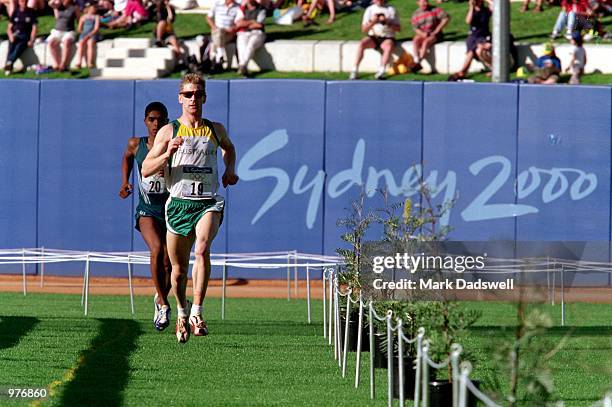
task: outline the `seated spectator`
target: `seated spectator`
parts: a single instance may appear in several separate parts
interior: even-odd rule
[[[554,47],[551,42],[544,45],[543,55],[536,59],[535,66],[527,64],[527,69],[532,72],[535,74],[527,79],[529,83],[540,84],[554,84],[558,83],[561,70],[561,61],[556,55]]]
[[[587,17],[585,16],[590,12],[587,0],[562,0],[561,5],[561,9],[551,34],[551,39],[556,39],[564,28],[566,28],[566,39],[571,40],[572,32],[577,29],[577,24],[585,25]]]
[[[244,0],[238,11],[235,22],[237,30],[237,49],[239,64],[238,73],[247,77],[248,73],[247,67],[249,62],[253,57],[256,50],[262,47],[265,41],[264,23],[266,16],[266,11],[262,5],[255,0]]]
[[[206,16],[206,20],[211,29],[211,37],[213,45],[211,58],[214,62],[218,70],[225,59],[227,60],[226,44],[236,41],[236,31],[235,20],[240,6],[232,0],[218,0],[213,6],[209,15]]]
[[[75,23],[80,17],[80,11],[77,5],[73,4],[73,0],[51,0],[49,4],[53,9],[56,21],[54,30],[53,28],[47,40],[53,63],[53,70],[65,71],[69,66],[69,62],[72,52],[72,46],[75,41]],[[60,55],[60,44],[62,45],[61,56]]]
[[[99,39],[100,18],[97,13],[97,9],[95,4],[86,3],[85,8],[85,14],[82,15],[79,21],[78,29],[77,29],[80,34],[78,44],[78,60],[76,65],[76,69],[80,69],[82,60],[86,56],[87,67],[91,69],[95,67],[96,46]]]
[[[459,72],[450,76],[449,80],[457,80],[465,77],[468,71],[473,59],[479,60],[490,69],[492,61],[491,54],[491,50],[492,46],[490,36],[489,24],[493,7],[492,0],[487,0],[487,6],[483,5],[483,0],[469,0],[469,5],[465,20],[470,26],[470,33],[466,41],[467,50],[463,66]]]
[[[109,22],[107,25],[110,28],[130,28],[134,25],[138,25],[147,21],[149,17],[147,12],[142,3],[141,0],[128,0],[125,8],[122,13],[120,17]]]
[[[167,43],[171,45],[174,53],[175,59],[178,60],[182,53],[179,42],[174,32],[173,27],[175,16],[175,11],[174,7],[170,5],[169,0],[156,0],[155,7],[155,17],[156,21],[155,34],[156,46],[161,47],[165,46]]]
[[[441,8],[435,8],[429,5],[428,0],[417,0],[418,8],[412,15],[411,21],[415,35],[413,39],[413,48],[415,64],[412,71],[417,71],[422,69],[421,62],[426,56],[435,44],[443,40],[443,30],[450,20],[450,16]]]
[[[324,6],[324,3],[326,3],[329,11],[329,17],[326,24],[332,24],[335,20],[336,11],[336,7],[335,0],[312,0],[308,9],[304,15],[305,26],[308,26],[314,23],[314,18],[316,15],[316,10],[318,9],[322,10]]]
[[[363,58],[365,49],[374,48],[382,52],[379,68],[375,74],[375,79],[383,79],[386,72],[386,67],[389,62],[396,43],[395,34],[401,30],[400,20],[395,8],[390,5],[385,3],[385,0],[374,0],[374,4],[370,5],[365,11],[362,20],[361,30],[368,35],[360,41],[357,51],[354,67],[350,74],[349,79],[353,80],[357,79],[359,66]]]
[[[112,0],[99,0],[97,4],[97,11],[100,18],[100,23],[104,26],[108,26],[108,23],[120,17],[121,13],[115,9],[115,6]]]
[[[36,38],[37,28],[37,19],[35,10],[27,6],[27,0],[19,0],[18,5],[11,14],[7,28],[7,34],[9,42],[9,46],[7,60],[4,69],[6,77],[12,73],[14,63],[23,53],[27,48],[32,47]]]
[[[532,11],[538,13],[543,11],[543,0],[535,0],[536,6]],[[523,0],[522,7],[521,5],[520,12],[523,13],[529,10],[529,5],[531,0]]]
[[[571,72],[570,84],[580,84],[580,79],[584,72],[584,68],[587,62],[586,52],[583,46],[583,40],[581,34],[578,32],[573,32],[572,37],[571,43],[574,47],[572,51],[572,58],[568,67],[566,70],[567,71]]]

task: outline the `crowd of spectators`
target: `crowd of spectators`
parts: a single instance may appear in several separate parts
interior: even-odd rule
[[[175,10],[167,0],[48,0],[0,0],[0,7],[9,19],[7,34],[10,44],[4,74],[11,74],[14,63],[27,48],[33,46],[37,34],[38,15],[52,11],[56,23],[46,39],[54,70],[63,71],[68,69],[73,53],[73,45],[77,46],[77,68],[84,59],[88,68],[95,67],[96,44],[100,39],[100,28],[128,29],[148,21],[157,22],[152,34],[156,47],[170,46],[177,61],[182,58],[185,51],[174,33]],[[265,43],[265,18],[290,0],[216,0],[205,20],[211,29],[209,56],[214,72],[230,68],[227,44],[236,44],[239,74],[248,76],[248,63]],[[313,15],[327,7],[329,13],[328,24],[334,24],[337,6],[353,11],[364,9],[361,30],[366,35],[359,43],[350,79],[356,79],[365,50],[372,47],[381,53],[379,68],[375,75],[375,79],[384,79],[396,48],[396,34],[401,31],[400,17],[396,9],[384,0],[306,0],[297,0],[297,4],[303,11],[304,26],[314,23]],[[575,46],[571,66],[565,70],[572,72],[572,82],[578,82],[586,64],[586,55],[582,43],[594,35],[605,36],[605,32],[598,22],[598,17],[609,14],[612,8],[607,0],[546,0],[546,7],[556,7],[555,1],[559,1],[560,11],[551,31],[551,39],[556,39],[562,35]],[[444,30],[450,22],[450,16],[441,4],[431,5],[428,0],[417,0],[410,20],[412,31],[412,72],[418,72],[436,44],[444,40]],[[488,71],[492,68],[490,22],[492,14],[492,0],[467,0],[465,22],[469,29],[463,66],[460,71],[450,76],[448,80],[460,80],[466,77],[473,61],[480,61]],[[543,0],[536,0],[535,12],[541,11],[545,5]],[[520,11],[529,11],[530,0],[524,0]]]
[[[177,60],[179,60],[183,52],[178,40],[174,34],[173,25],[176,13],[168,0],[139,0],[50,0],[46,3],[40,0],[0,0],[0,15],[5,14],[9,21],[6,32],[9,42],[9,51],[4,69],[5,75],[10,75],[13,70],[14,62],[19,59],[25,50],[33,46],[38,32],[38,17],[43,14],[52,14],[56,22],[45,40],[52,60],[51,69],[59,72],[68,70],[72,59],[76,56],[75,68],[79,69],[84,60],[88,68],[95,68],[97,42],[101,39],[100,29],[104,27],[111,29],[128,29],[149,21],[156,22],[152,36],[157,47],[170,46]]]

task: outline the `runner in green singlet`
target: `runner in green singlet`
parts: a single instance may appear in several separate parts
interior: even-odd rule
[[[210,248],[223,219],[224,199],[219,193],[219,185],[217,163],[217,151],[221,150],[225,170],[221,178],[224,187],[235,184],[239,181],[235,170],[236,154],[235,149],[222,124],[203,119],[202,112],[206,98],[205,81],[196,74],[186,74],[180,82],[178,100],[182,107],[182,116],[160,130],[153,147],[147,156],[142,167],[143,175],[154,175],[164,168],[170,194],[166,207],[168,253],[172,264],[172,284],[177,300],[178,314],[176,328],[178,342],[185,343],[192,332],[194,336],[208,335],[208,328],[203,318],[203,304],[211,271]],[[187,275],[191,249],[195,242],[195,261],[193,270],[194,303],[191,307],[186,297]]]

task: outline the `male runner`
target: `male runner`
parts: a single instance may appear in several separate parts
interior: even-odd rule
[[[163,174],[156,173],[149,177],[142,177],[142,164],[147,154],[152,147],[159,129],[168,123],[168,114],[166,106],[160,102],[152,102],[146,106],[144,121],[148,131],[148,137],[130,137],[123,156],[121,169],[122,177],[122,184],[118,195],[124,199],[130,195],[133,188],[129,181],[135,159],[138,169],[139,202],[136,211],[135,227],[141,234],[150,251],[150,266],[152,278],[156,289],[154,301],[155,310],[153,322],[156,329],[162,331],[169,325],[170,311],[168,300],[168,295],[171,288],[170,281],[171,270],[166,248],[166,232],[164,206],[169,195],[166,189]]]
[[[165,168],[170,197],[166,205],[166,215],[168,252],[172,266],[171,280],[177,301],[178,315],[176,326],[176,337],[181,344],[187,342],[191,330],[195,336],[208,335],[208,329],[202,317],[202,304],[205,297],[211,270],[210,257],[210,247],[223,219],[224,198],[218,194],[217,148],[221,148],[225,169],[222,179],[223,186],[234,185],[239,181],[235,171],[236,153],[223,125],[202,118],[202,109],[206,101],[205,82],[198,74],[186,74],[180,82],[178,100],[182,107],[182,116],[161,129],[153,147],[145,159],[142,169],[144,176],[152,175]],[[195,241],[195,263],[193,269],[194,302],[189,312],[190,305],[186,298],[187,275],[191,249]]]

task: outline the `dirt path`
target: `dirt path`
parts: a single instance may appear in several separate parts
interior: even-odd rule
[[[226,293],[227,297],[242,298],[287,298],[287,280],[254,280],[232,279],[227,282]],[[82,277],[68,277],[46,276],[42,288],[39,276],[27,276],[26,281],[28,293],[49,293],[82,294]],[[583,302],[612,304],[612,287],[575,287],[565,289],[565,302]],[[128,278],[93,277],[90,282],[90,295],[125,295],[129,294]],[[463,300],[512,300],[518,297],[518,288],[513,291],[483,292],[479,291],[460,291],[455,298]],[[21,275],[0,275],[0,292],[22,292],[23,284]],[[133,279],[134,295],[154,295],[152,279],[139,277]],[[291,280],[291,298],[307,298],[306,280],[299,280],[296,294],[295,282]],[[221,297],[222,289],[222,280],[210,280],[207,296],[216,297]],[[311,285],[311,299],[322,299],[322,280],[312,280]],[[546,301],[549,294],[541,290],[530,290],[528,297],[534,300]],[[556,301],[560,302],[560,292],[558,287],[555,292]],[[191,285],[189,285],[187,294],[191,295]]]

